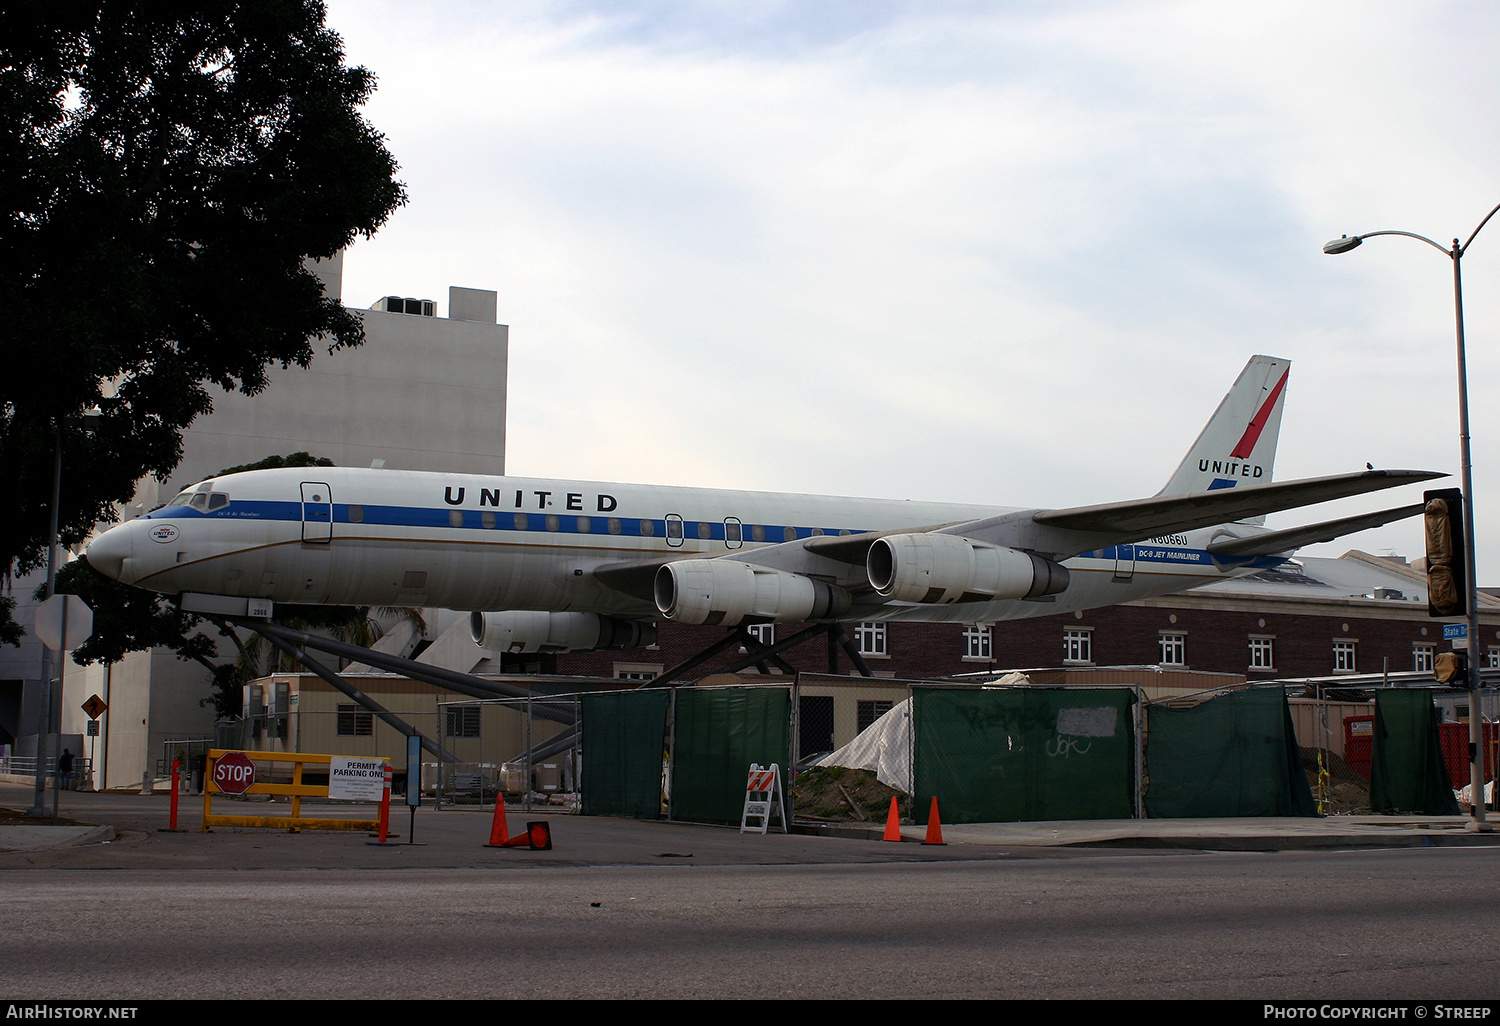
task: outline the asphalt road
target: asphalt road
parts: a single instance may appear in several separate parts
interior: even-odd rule
[[[1007,998],[1493,999],[1496,995],[1500,852],[1493,848],[1411,848],[1353,852],[1138,854],[1083,853],[973,861],[767,865],[538,866],[455,869],[32,869],[12,860],[0,873],[0,989],[9,998],[634,998],[638,997]]]

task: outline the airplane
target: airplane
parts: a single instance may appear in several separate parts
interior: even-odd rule
[[[654,642],[656,620],[727,626],[763,622],[918,621],[981,623],[1069,612],[1165,594],[1280,565],[1296,548],[1419,514],[1421,503],[1275,532],[1264,527],[1265,514],[1445,476],[1427,471],[1379,470],[1286,482],[1271,481],[1290,364],[1282,358],[1253,356],[1163,489],[1155,497],[1064,509],[1022,508],[355,468],[285,468],[228,474],[190,486],[161,508],[105,531],[86,550],[91,566],[118,581],[178,597],[183,609],[211,614],[269,616],[272,603],[432,606],[471,612],[472,638],[485,650],[516,653],[639,648]]]

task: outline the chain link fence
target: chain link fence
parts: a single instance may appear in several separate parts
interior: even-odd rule
[[[521,807],[737,823],[748,765],[777,763],[797,815],[814,821],[882,821],[894,796],[906,822],[925,822],[936,795],[944,822],[1172,816],[1356,814],[1369,811],[1374,688],[1418,686],[1419,678],[1332,679],[1232,686],[1187,695],[1128,684],[1029,685],[1024,678],[965,684],[803,674],[794,678],[716,687],[685,686],[486,700],[431,700],[424,710],[409,704],[399,715],[454,759],[425,756],[416,785],[443,807],[489,805],[499,796]],[[345,702],[332,708],[229,722],[217,745],[394,758],[398,793],[406,788],[403,734],[367,710]],[[1449,769],[1467,759],[1468,694],[1422,686],[1433,693]],[[1486,733],[1486,766],[1492,774],[1500,742],[1492,723]],[[192,759],[206,740],[164,745],[164,763],[181,747]],[[1492,690],[1483,699],[1487,717],[1500,711],[1500,700]],[[856,742],[856,750],[831,766],[827,756]]]
[[[1418,689],[1430,694],[1436,713],[1438,734],[1450,782],[1455,790],[1468,785],[1468,740],[1469,694],[1463,689],[1433,688],[1430,673],[1393,673],[1376,676],[1320,678],[1217,689],[1195,694],[1160,697],[1146,704],[1143,716],[1148,740],[1145,765],[1146,794],[1151,794],[1153,764],[1162,767],[1166,759],[1150,745],[1154,713],[1160,712],[1156,726],[1175,711],[1204,709],[1216,701],[1228,705],[1251,693],[1284,695],[1290,727],[1287,743],[1296,745],[1297,766],[1306,781],[1315,812],[1322,815],[1371,815],[1371,780],[1375,746],[1375,698],[1381,691]],[[1266,782],[1267,767],[1251,773],[1252,749],[1265,744],[1267,733],[1253,739],[1246,730],[1225,725],[1209,727],[1209,716],[1199,720],[1199,777],[1206,780],[1212,767],[1233,766],[1237,780],[1219,777],[1216,795],[1202,794],[1194,804],[1200,808],[1224,808],[1223,793],[1231,789],[1244,799],[1243,781]],[[1490,688],[1481,692],[1486,780],[1493,780],[1500,757],[1500,736],[1495,719],[1500,710],[1500,695]],[[1260,721],[1266,732],[1281,734],[1267,713]],[[1250,815],[1242,804],[1226,815]]]

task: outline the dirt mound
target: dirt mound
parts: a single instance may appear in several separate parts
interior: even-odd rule
[[[885,823],[892,795],[898,798],[903,823],[910,823],[910,800],[906,795],[877,780],[873,772],[841,767],[818,767],[801,774],[791,786],[796,817],[828,821]]]
[[[1370,802],[1369,783],[1355,771],[1338,754],[1324,750],[1323,755],[1328,778],[1328,793],[1322,809],[1325,815],[1370,814]],[[1318,749],[1302,749],[1302,761],[1314,798],[1319,798]]]

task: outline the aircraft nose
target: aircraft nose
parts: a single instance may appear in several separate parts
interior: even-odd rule
[[[101,573],[116,580],[123,580],[125,561],[131,556],[134,531],[131,524],[121,524],[106,531],[92,542],[88,547],[86,555],[90,565]]]

